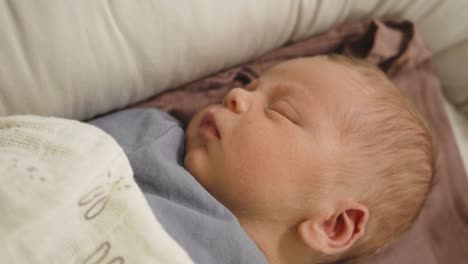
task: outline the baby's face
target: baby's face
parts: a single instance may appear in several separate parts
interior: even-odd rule
[[[340,148],[337,140],[336,119],[329,114],[338,109],[346,110],[353,96],[352,81],[349,72],[342,66],[322,58],[313,58],[289,61],[274,67],[245,89],[235,88],[228,93],[221,104],[210,106],[199,112],[190,123],[187,132],[187,143],[185,166],[204,187],[239,217],[266,217],[270,218],[291,216],[295,214],[294,209],[300,207],[325,179],[320,175],[330,160],[339,156]]]

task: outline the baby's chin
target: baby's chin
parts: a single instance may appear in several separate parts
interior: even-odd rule
[[[197,158],[196,153],[193,152],[196,150],[187,149],[187,150],[184,157],[184,166],[187,171],[195,177],[196,177],[197,171]]]
[[[198,148],[187,149],[184,159],[184,166],[187,171],[201,184],[203,185],[203,175],[205,175],[207,169],[205,165],[206,164],[206,160],[204,158],[204,153],[201,152],[207,151],[203,148],[197,147]]]

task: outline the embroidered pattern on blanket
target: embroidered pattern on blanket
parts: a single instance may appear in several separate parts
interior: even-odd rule
[[[153,214],[135,181],[128,159],[113,138],[94,126],[70,120],[29,116],[0,117],[0,263],[70,263],[93,264],[156,263],[193,263],[187,253],[163,228]]]

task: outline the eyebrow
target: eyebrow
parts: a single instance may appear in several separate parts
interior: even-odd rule
[[[261,79],[257,79],[248,86],[250,86],[248,90],[253,91],[262,90],[266,95],[269,99],[274,100],[284,96],[291,97],[298,101],[302,101],[300,97],[301,97],[302,91],[306,90],[307,88],[300,84],[293,81],[283,81],[285,80],[271,82],[273,83],[262,81]],[[266,87],[270,88],[268,92],[263,91]],[[296,111],[299,115],[301,114]]]
[[[298,90],[300,90],[304,89],[302,86],[296,83],[292,82],[286,82],[282,81],[284,82],[280,82],[273,84],[271,84],[271,91],[269,91],[269,96],[273,97],[271,98],[276,98],[288,95],[294,97],[298,96]]]

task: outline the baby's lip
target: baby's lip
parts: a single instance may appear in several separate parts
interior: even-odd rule
[[[203,116],[200,123],[199,128],[199,129],[202,134],[202,135],[209,136],[207,137],[213,136],[219,139],[221,138],[219,131],[217,127],[215,116],[213,112],[209,111],[207,111]]]

